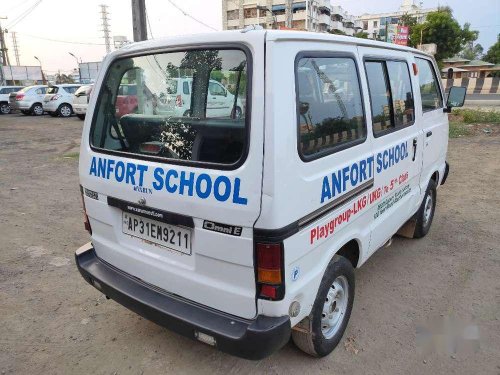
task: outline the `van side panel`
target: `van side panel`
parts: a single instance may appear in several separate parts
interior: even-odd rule
[[[324,53],[328,56],[353,59],[359,69],[360,63],[356,46],[346,44],[274,41],[268,41],[266,51],[266,117],[262,213],[256,224],[256,228],[271,229],[283,228],[292,223],[298,224],[310,214],[328,204],[330,200],[322,196],[322,189],[325,178],[330,181],[334,172],[373,157],[369,128],[366,139],[356,145],[310,161],[301,160],[298,149],[298,124],[296,110],[296,78],[294,62],[298,54],[305,52]],[[338,203],[326,213],[301,224],[298,233],[293,234],[284,240],[285,275],[286,293],[283,301],[275,302],[258,299],[258,313],[274,316],[287,314],[291,301],[298,301],[301,305],[300,315],[292,319],[292,326],[309,314],[315,299],[317,290],[325,269],[333,256],[343,244],[351,240],[356,240],[360,248],[360,265],[364,260],[369,245],[371,216],[367,212],[371,180],[368,178],[357,194],[351,185],[331,200],[341,198],[347,194],[353,194],[344,204]],[[366,100],[363,85],[360,91],[362,98]]]

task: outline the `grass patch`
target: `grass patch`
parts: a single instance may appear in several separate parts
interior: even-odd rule
[[[453,111],[453,116],[460,117],[464,123],[483,123],[496,124],[500,124],[500,112],[494,111],[483,111],[471,109],[458,109]]]
[[[79,152],[75,152],[71,153],[65,154],[64,153],[63,158],[68,159],[78,159],[79,157]]]
[[[459,137],[471,135],[472,133],[471,129],[464,123],[460,122],[450,122],[449,127],[449,137],[452,138],[457,138]]]

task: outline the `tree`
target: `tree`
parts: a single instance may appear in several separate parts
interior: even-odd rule
[[[340,30],[335,29],[331,29],[333,30],[327,31],[331,34],[342,35],[346,35],[346,33]]]
[[[428,13],[425,23],[415,25],[410,32],[410,36],[411,46],[415,47],[420,44],[420,40],[424,44],[433,43],[437,44],[436,60],[440,61],[443,59],[451,57],[457,54],[468,44],[476,40],[478,36],[478,31],[470,30],[470,24],[466,23],[462,28],[458,22],[454,19],[451,8],[444,7],[435,12]]]
[[[352,36],[359,38],[366,39],[368,39],[368,33],[364,32],[365,31],[361,31],[356,33]]]
[[[465,59],[472,60],[481,59],[483,55],[484,51],[484,48],[480,45],[482,44],[475,44],[475,45],[472,43],[467,46],[467,47],[463,49],[459,55],[459,57],[461,57]]]
[[[497,41],[497,42],[490,47],[487,52],[486,55],[484,55],[483,59],[488,62],[495,64],[500,64],[500,34],[498,34]]]
[[[56,84],[75,83],[74,82],[73,78],[69,75],[59,73],[55,75],[55,78]]]

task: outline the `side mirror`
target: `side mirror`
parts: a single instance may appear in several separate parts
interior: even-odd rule
[[[462,87],[454,86],[449,89],[446,105],[446,108],[444,108],[444,112],[450,113],[452,108],[457,107],[461,107],[464,105],[466,93],[466,87]]]

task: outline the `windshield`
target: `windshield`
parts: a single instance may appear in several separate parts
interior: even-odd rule
[[[247,91],[247,57],[243,51],[235,49],[206,49],[156,54],[120,59],[112,63],[100,91],[91,132],[91,145],[105,150],[131,154],[139,158],[150,157],[207,163],[234,164],[242,158],[247,142],[246,109]]]

